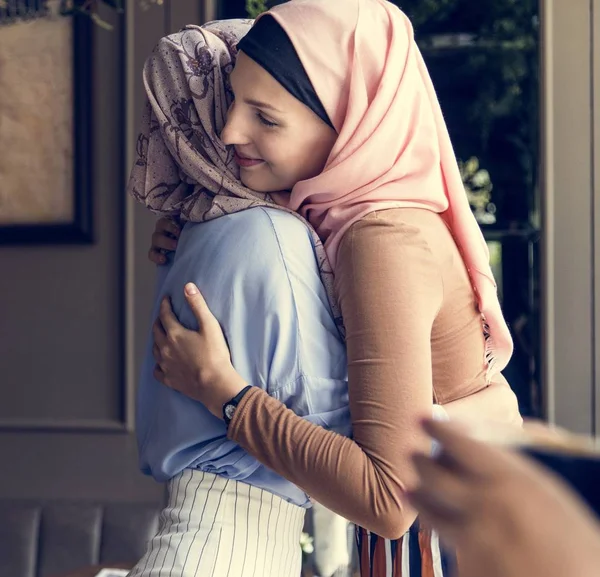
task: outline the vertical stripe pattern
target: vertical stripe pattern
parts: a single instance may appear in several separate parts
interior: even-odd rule
[[[300,542],[305,510],[261,489],[209,473],[188,469],[172,479],[169,485],[169,503],[161,515],[158,534],[149,542],[145,555],[130,573],[129,577],[300,577],[302,557]]]
[[[437,534],[422,527],[416,522],[404,536],[397,540],[384,539],[364,529],[357,527],[356,532],[361,577],[453,577],[449,569],[455,565],[455,560],[451,554],[441,548]]]

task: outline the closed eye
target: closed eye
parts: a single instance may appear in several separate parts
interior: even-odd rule
[[[277,123],[271,121],[266,118],[261,112],[257,111],[256,114],[257,117],[262,124],[270,128],[272,128],[278,126]]]

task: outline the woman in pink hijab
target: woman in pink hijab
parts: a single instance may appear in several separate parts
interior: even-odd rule
[[[409,576],[408,552],[417,547],[423,577],[439,577],[441,569],[436,537],[413,526],[416,515],[405,496],[417,483],[411,455],[427,450],[429,441],[419,428],[419,418],[452,403],[451,419],[487,418],[520,423],[516,401],[501,373],[512,355],[512,340],[500,309],[486,245],[470,209],[438,101],[406,15],[385,0],[292,0],[262,15],[238,45],[240,53],[230,81],[235,97],[220,138],[234,149],[243,184],[285,209],[297,212],[313,226],[324,244],[323,271],[331,264],[333,313],[339,315],[348,350],[348,384],[353,436],[350,440],[302,419],[260,388],[250,386],[234,371],[223,334],[195,285],[187,287],[187,299],[199,322],[198,332],[178,327],[177,341],[187,346],[172,347],[169,335],[156,341],[157,379],[202,403],[228,424],[228,437],[269,468],[296,484],[314,499],[365,529],[358,530],[362,574],[379,576]],[[160,317],[173,327],[172,312],[164,307]],[[497,403],[498,393],[509,402]]]

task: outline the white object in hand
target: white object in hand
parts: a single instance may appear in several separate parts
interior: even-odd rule
[[[434,403],[432,416],[434,420],[443,421],[448,421],[449,417],[445,409],[440,405]],[[431,455],[434,457],[438,456],[441,450],[441,448],[438,442],[432,439]]]

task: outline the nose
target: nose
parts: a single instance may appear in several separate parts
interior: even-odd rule
[[[228,110],[226,123],[221,133],[221,139],[225,145],[241,145],[248,144],[250,141],[244,126],[244,121],[241,113],[235,105],[234,101]]]

